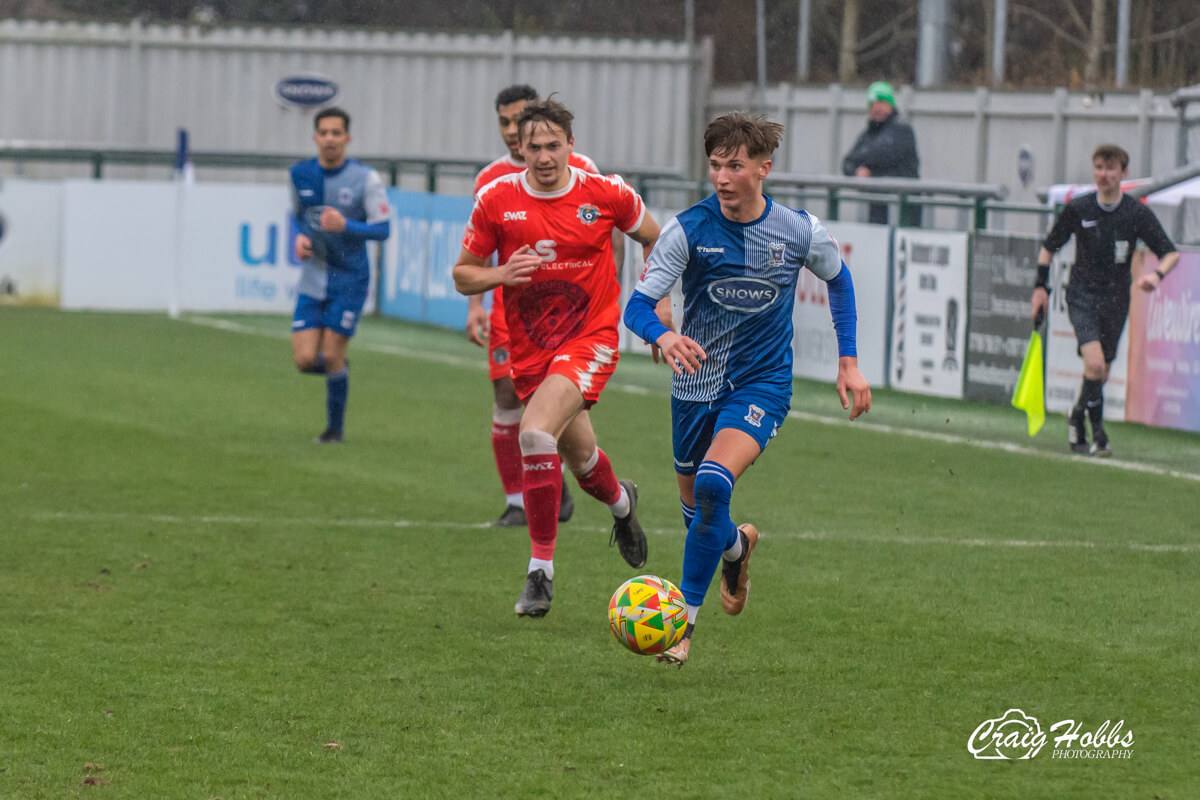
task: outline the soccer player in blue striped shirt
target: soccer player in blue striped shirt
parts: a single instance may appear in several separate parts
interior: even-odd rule
[[[313,139],[319,149],[317,158],[298,162],[290,169],[290,184],[294,213],[301,228],[293,244],[296,257],[303,262],[292,328],[293,361],[301,372],[326,375],[326,428],[314,441],[318,443],[342,443],[348,392],[348,364],[346,353],[368,294],[370,270],[365,241],[386,239],[389,233],[389,212],[386,190],[376,170],[346,156],[350,123],[349,114],[340,108],[327,108],[315,114]]]
[[[799,270],[806,268],[826,282],[839,348],[837,391],[852,420],[870,409],[871,389],[857,366],[855,303],[851,275],[841,259],[839,247],[817,218],[774,202],[761,191],[784,128],[761,117],[734,112],[717,118],[706,129],[704,139],[714,193],[666,223],[623,315],[626,326],[646,341],[656,343],[673,370],[672,405],[674,460],[687,534],[680,588],[687,602],[689,623],[682,641],[658,659],[682,666],[688,656],[695,622],[715,570],[721,565],[720,593],[724,612],[737,615],[744,608],[749,590],[748,561],[760,535],[752,524],[734,525],[729,510],[735,480],[757,459],[787,417],[792,391],[792,313]],[[680,278],[685,299],[682,334],[673,332],[657,318],[655,306]]]

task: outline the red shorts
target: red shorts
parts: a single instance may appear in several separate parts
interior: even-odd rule
[[[570,340],[552,354],[534,364],[518,364],[513,367],[513,377],[515,389],[522,403],[526,404],[547,376],[553,374],[563,375],[578,387],[585,401],[585,408],[589,408],[596,403],[608,380],[615,371],[619,358],[616,331]]]
[[[489,379],[494,381],[511,376],[512,368],[508,329],[502,303],[495,303],[489,315],[488,362]]]

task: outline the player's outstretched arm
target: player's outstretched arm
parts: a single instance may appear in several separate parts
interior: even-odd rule
[[[700,362],[708,357],[702,347],[692,339],[677,334],[672,330],[673,324],[670,313],[670,299],[668,294],[657,301],[639,291],[635,290],[627,302],[623,317],[625,325],[633,333],[652,345],[652,356],[658,349],[662,358],[676,374],[693,373],[700,369]]]
[[[852,410],[848,419],[853,420],[860,415],[869,411],[871,404],[871,393],[869,384],[857,366],[857,358],[853,356],[844,356],[839,358],[839,362],[837,382],[837,390],[843,408]]]
[[[675,326],[673,320],[670,295],[660,298],[655,307],[655,312],[658,319],[668,330],[675,331]],[[658,363],[662,360],[661,349],[655,341],[651,346],[651,353],[653,362]]]

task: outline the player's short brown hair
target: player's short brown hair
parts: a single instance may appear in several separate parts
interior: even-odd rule
[[[519,141],[525,142],[527,125],[532,129],[531,123],[546,122],[551,123],[561,128],[566,135],[568,141],[572,140],[572,128],[573,114],[566,107],[552,97],[548,99],[529,101],[517,117],[518,135]]]
[[[742,112],[732,112],[720,116],[709,123],[704,134],[705,151],[707,156],[711,156],[715,153],[732,153],[745,144],[747,155],[751,158],[769,158],[777,148],[781,140],[784,129],[781,124],[769,121],[764,115],[753,115]]]
[[[1128,166],[1129,157],[1127,152],[1122,148],[1114,144],[1102,144],[1094,150],[1092,157],[1093,162],[1098,159],[1106,161],[1116,161],[1124,171]]]

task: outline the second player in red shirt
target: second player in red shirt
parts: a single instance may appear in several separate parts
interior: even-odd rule
[[[629,566],[637,568],[646,563],[646,539],[636,516],[637,490],[632,480],[618,480],[605,453],[598,447],[588,412],[614,371],[618,358],[619,291],[611,255],[613,228],[621,229],[641,245],[645,256],[657,238],[659,228],[639,197],[620,177],[591,175],[567,164],[573,149],[572,114],[555,100],[528,103],[517,120],[521,149],[528,170],[495,180],[480,190],[453,273],[458,291],[471,296],[503,285],[503,310],[509,329],[513,381],[525,407],[519,436],[524,474],[524,499],[532,550],[525,587],[514,609],[519,616],[541,617],[548,612],[553,594],[553,557],[562,477],[560,465],[565,462],[585,492],[605,503],[614,515],[613,539]],[[669,308],[663,303],[659,312],[669,321]],[[490,266],[492,253],[497,253],[498,266]]]

